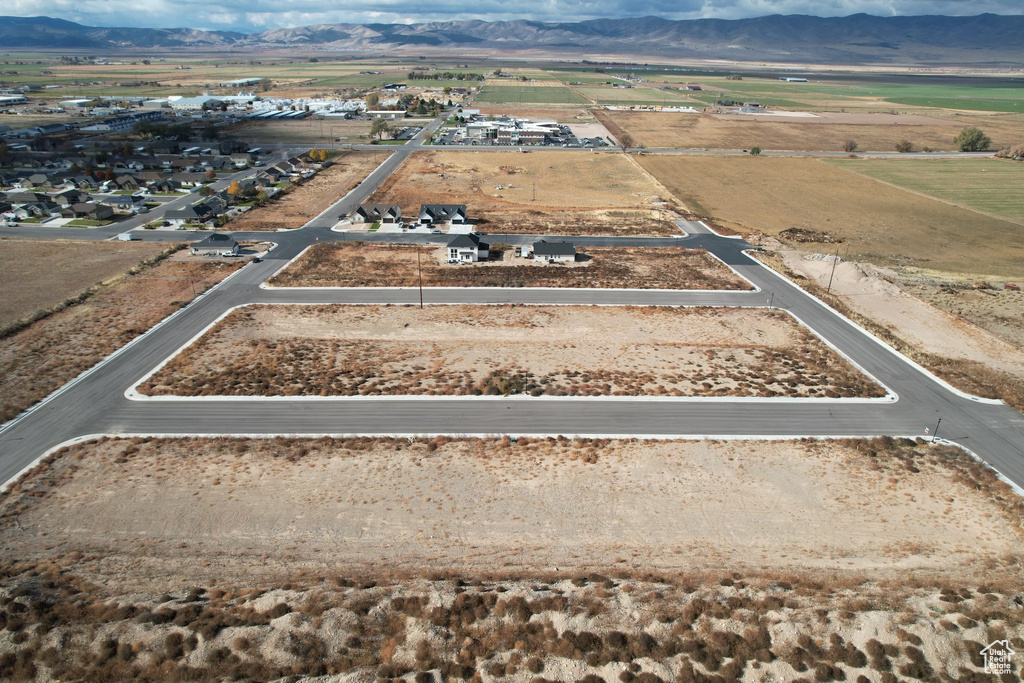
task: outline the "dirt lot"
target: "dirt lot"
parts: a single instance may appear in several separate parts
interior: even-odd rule
[[[979,125],[992,139],[993,150],[1019,143],[1021,136],[1021,121],[1019,117],[961,117],[945,120],[935,117],[876,114],[839,114],[817,118],[785,118],[745,116],[717,116],[710,114],[682,114],[594,110],[595,115],[618,140],[620,130],[625,130],[638,142],[652,148],[745,149],[756,145],[766,150],[821,151],[843,151],[843,142],[856,139],[861,151],[893,152],[899,140],[910,140],[919,151],[927,147],[936,151],[957,151],[953,140],[964,126]]]
[[[663,182],[696,213],[712,215],[721,223],[748,233],[756,229],[775,236],[785,229],[798,228],[823,232],[836,239],[849,242],[849,258],[888,267],[913,266],[937,271],[995,277],[1024,277],[1024,226],[955,206],[839,169],[815,159],[792,158],[643,156],[636,161]],[[794,246],[812,252],[838,247],[811,244]],[[840,256],[848,256],[844,245]]]
[[[745,443],[521,440],[353,440],[107,440],[66,449],[0,500],[0,599],[6,636],[0,642],[0,676],[8,680],[278,680],[292,676],[330,676],[325,683],[402,677],[424,683],[446,680],[684,682],[724,680],[996,680],[981,673],[985,644],[1004,638],[1024,648],[1019,592],[1022,503],[991,473],[953,449],[878,441]]]
[[[621,154],[576,154],[533,150],[528,153],[508,152],[428,152],[415,154],[375,192],[370,202],[400,204],[404,216],[417,216],[422,203],[443,203],[466,204],[470,220],[482,231],[560,234],[604,234],[663,235],[680,234],[671,222],[673,205],[669,191]]]
[[[234,311],[205,336],[170,361],[139,389],[149,395],[499,395],[518,394],[566,396],[798,396],[821,397],[882,396],[884,391],[827,348],[821,341],[784,313],[763,310],[625,307],[492,306],[482,318],[478,306],[427,307],[253,306]]]
[[[472,109],[479,109],[482,116],[495,116],[508,115],[520,118],[527,118],[535,120],[553,120],[566,124],[595,122],[595,118],[590,110],[575,108],[529,108],[521,106],[493,105],[489,104],[478,106],[474,104]]]
[[[105,286],[85,301],[34,323],[16,334],[0,341],[0,422],[10,419],[128,342],[193,298],[194,292],[200,292],[223,279],[242,264],[238,261],[213,261],[197,262],[181,253],[140,272]]]
[[[446,249],[442,247],[421,251],[423,286],[484,286],[748,290],[750,285],[705,251],[680,248],[592,247],[578,253],[576,264],[545,264],[513,256],[510,248],[500,251],[491,244],[492,261],[468,265],[450,265],[446,263]],[[402,287],[419,285],[419,275],[416,246],[404,245],[361,243],[322,243],[314,246],[292,265],[272,279],[268,284],[285,287]]]
[[[129,242],[91,242],[77,241],[0,239],[0,291],[4,292],[0,304],[0,329],[40,310],[49,308],[93,286],[123,273],[140,262],[158,254],[167,247],[157,243]]]
[[[319,172],[311,179],[294,186],[284,194],[273,199],[266,206],[252,209],[228,224],[225,228],[233,231],[272,230],[298,228],[325,210],[351,190],[389,156],[390,152],[353,151],[337,156],[331,166]]]
[[[330,148],[348,144],[365,144],[369,139],[370,121],[301,119],[289,121],[283,120],[248,121],[233,127],[225,134],[225,138],[242,140],[254,146],[273,144],[286,144],[307,145]]]

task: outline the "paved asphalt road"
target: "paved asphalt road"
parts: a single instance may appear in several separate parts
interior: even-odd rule
[[[571,238],[580,245],[619,244],[676,245],[706,248],[757,286],[757,292],[689,292],[476,288],[426,289],[426,303],[473,303],[716,305],[773,306],[789,311],[895,394],[889,399],[871,401],[747,399],[489,398],[194,399],[128,400],[123,392],[232,307],[252,303],[418,303],[417,289],[309,290],[263,289],[259,285],[314,241],[345,240],[347,235],[329,231],[338,216],[361,204],[421,143],[417,140],[400,148],[358,187],[302,229],[272,234],[279,246],[260,263],[249,263],[227,280],[0,430],[0,482],[9,480],[48,449],[71,438],[96,433],[199,434],[529,434],[753,437],[919,435],[942,419],[941,435],[971,448],[1017,485],[1024,485],[1024,417],[1008,407],[961,396],[777,274],[744,255],[745,241],[713,235],[699,224],[685,223],[686,238]],[[371,235],[361,238],[413,242],[438,241],[438,236]],[[511,243],[530,240],[530,236],[491,236]],[[268,238],[268,233],[235,233],[236,238]]]

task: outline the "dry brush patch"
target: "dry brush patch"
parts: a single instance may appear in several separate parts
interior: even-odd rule
[[[298,228],[325,210],[350,191],[371,173],[391,152],[379,154],[368,151],[351,151],[334,158],[331,165],[312,178],[292,186],[271,200],[266,206],[254,208],[232,221],[227,227],[233,231],[272,230]]]
[[[417,248],[409,245],[354,243],[320,243],[312,247],[296,262],[270,280],[269,285],[287,287],[397,287],[418,285],[421,265],[424,286],[456,287],[462,286],[619,288],[664,289],[749,290],[749,284],[704,250],[692,250],[684,248],[594,247],[585,249],[586,260],[571,265],[539,264],[513,257],[510,249],[501,250],[492,244],[492,258],[499,252],[495,262],[453,266],[445,263],[445,249],[424,250],[417,262]]]
[[[153,257],[166,249],[166,245],[155,243],[1,239],[0,244],[0,289],[5,293],[0,303],[0,329],[41,310],[54,306],[67,298],[123,273],[143,260]]]
[[[670,198],[664,186],[620,154],[578,154],[533,150],[528,155],[515,152],[423,152],[412,155],[397,172],[384,181],[370,200],[374,202],[399,204],[405,216],[417,216],[421,203],[443,203],[466,204],[469,217],[482,231],[519,233],[665,235],[680,234],[671,222],[678,207]]]
[[[537,307],[512,305],[482,308],[473,306],[415,307],[316,306],[250,307],[234,311],[206,335],[175,357],[139,388],[147,395],[218,395],[350,396],[399,395],[700,396],[803,396],[825,398],[884,395],[884,391],[783,312],[745,309],[630,307]]]
[[[517,683],[545,680],[637,683],[750,680],[983,680],[981,648],[1004,637],[1018,650],[1024,646],[1019,591],[1020,499],[990,471],[955,449],[882,439],[764,445],[550,439],[495,440],[263,439],[103,439],[63,449],[0,497],[0,535],[9,551],[0,567],[0,675],[6,680],[214,680],[326,675],[417,681],[502,679]],[[412,562],[402,543],[417,532],[402,527],[405,508],[427,509],[460,533],[446,540],[461,556],[433,550],[433,561]],[[724,533],[709,532],[705,544],[676,552],[658,546],[657,524],[667,515],[680,517],[680,530],[698,531],[719,523]],[[523,539],[510,544],[506,527],[518,514],[489,504],[501,494],[559,526],[560,539],[532,540],[545,525],[521,519]],[[822,555],[816,560],[787,545],[762,558],[735,534],[741,525],[761,539],[794,534]],[[557,550],[588,535],[602,521],[610,541],[599,557],[563,555],[554,566],[538,545]],[[724,476],[704,482],[684,516],[671,501],[693,486],[696,471],[719,468]],[[592,498],[572,514],[553,515],[543,497],[555,500],[569,490]],[[652,514],[610,494],[616,488],[651,498]],[[840,519],[843,523],[778,522],[781,508],[798,515]],[[736,502],[758,491],[773,503],[740,510]],[[873,553],[850,555],[851,538],[868,539]],[[698,564],[683,569],[658,566],[682,554]],[[615,523],[632,515],[644,533],[628,533]],[[481,489],[479,475],[462,480],[470,472],[487,473],[495,485]],[[461,501],[462,521],[453,520],[452,498]],[[765,514],[773,534],[757,530]],[[631,480],[645,471],[651,482]]]
[[[145,331],[235,270],[241,262],[194,262],[174,256],[155,265],[147,266],[124,278],[90,292],[89,296],[71,300],[60,311],[35,322],[0,341],[0,422],[10,419]]]

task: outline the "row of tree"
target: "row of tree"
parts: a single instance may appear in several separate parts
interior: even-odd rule
[[[477,73],[467,73],[446,71],[442,72],[422,72],[412,71],[407,74],[408,80],[445,80],[468,81],[479,81],[484,80],[484,75]]]

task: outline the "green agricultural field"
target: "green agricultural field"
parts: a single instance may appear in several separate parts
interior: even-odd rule
[[[475,101],[476,104],[492,103],[509,104],[588,104],[587,100],[565,87],[484,85]]]
[[[1024,224],[1024,164],[1008,160],[990,159],[911,159],[863,160],[841,159],[830,162],[844,169],[967,207],[1004,217]]]

